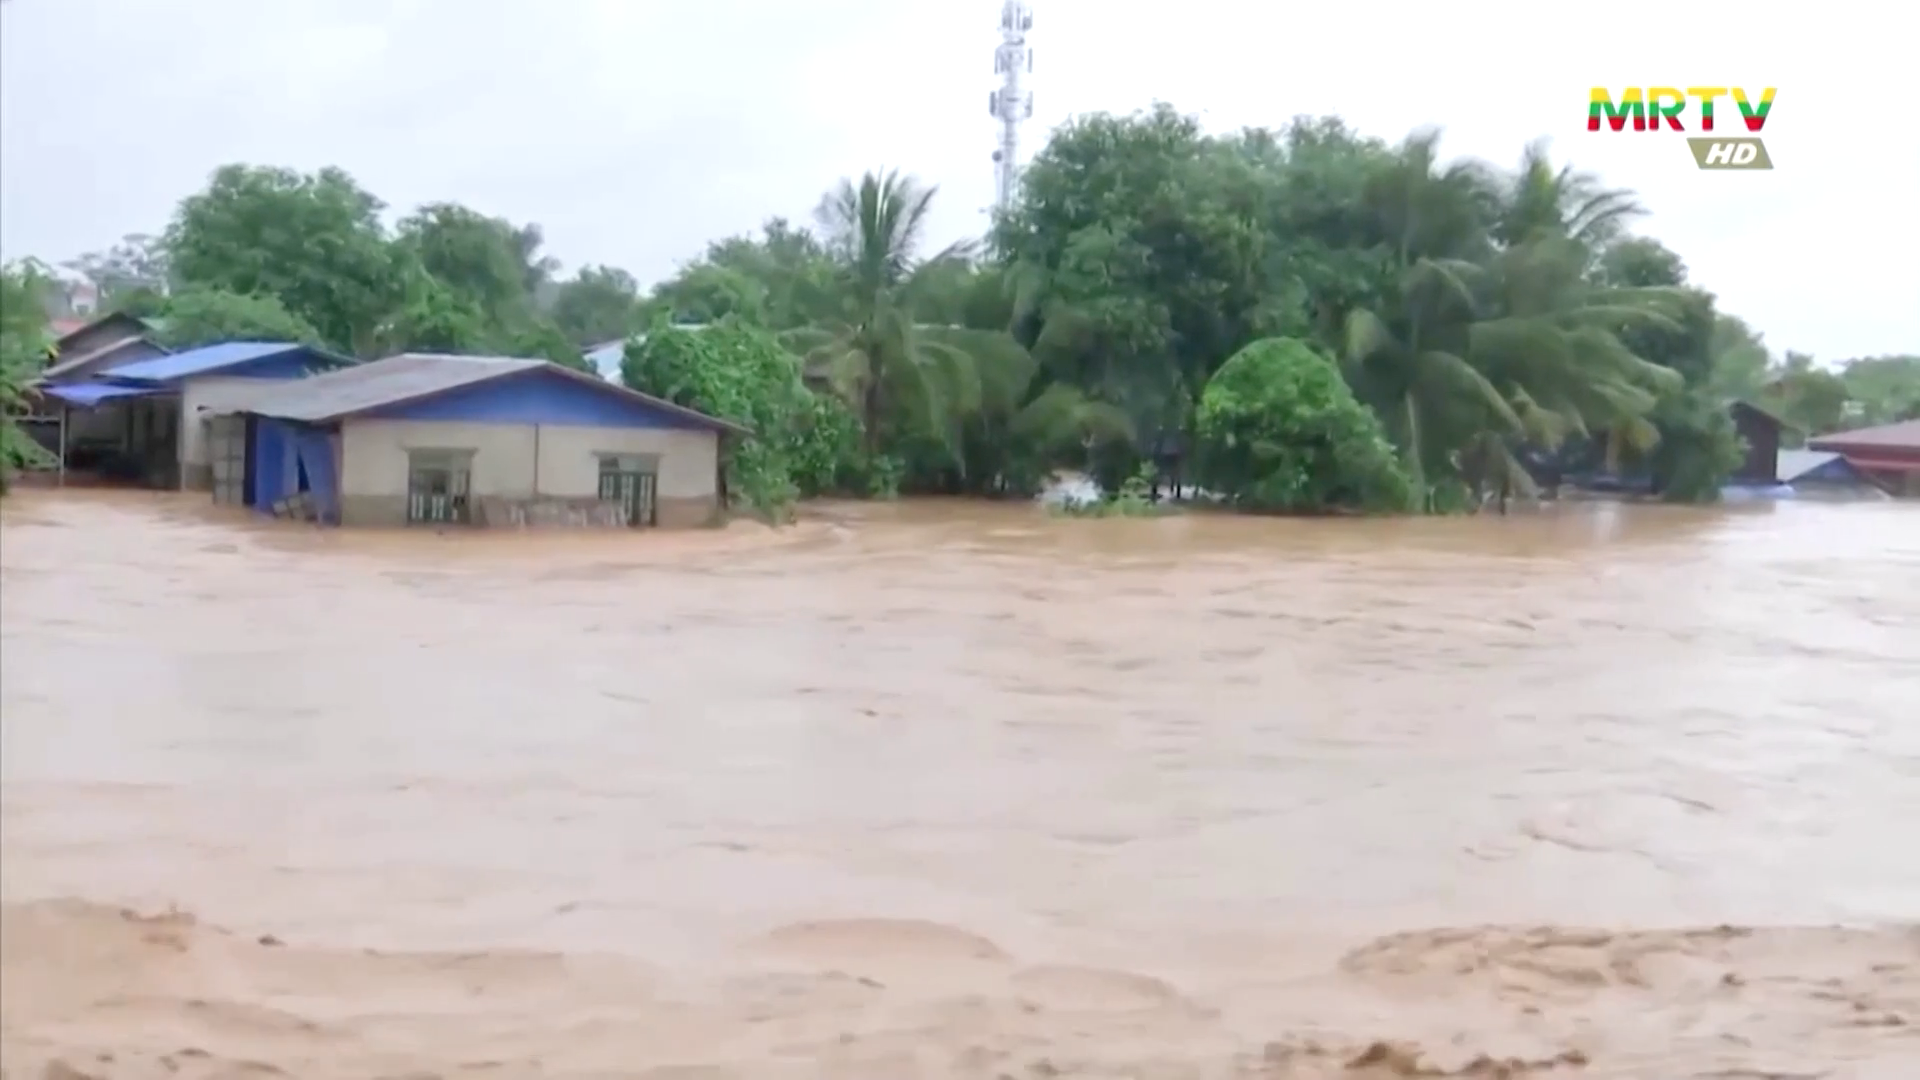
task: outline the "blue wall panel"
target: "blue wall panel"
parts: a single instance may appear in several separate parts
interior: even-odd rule
[[[270,511],[274,502],[299,493],[297,458],[297,427],[289,422],[257,416],[253,422],[253,436],[251,441],[253,489],[249,503],[264,511]]]
[[[536,370],[450,391],[427,399],[389,407],[365,414],[370,418],[421,421],[455,421],[589,427],[701,430],[706,426],[628,397],[616,389],[584,383],[559,374]]]

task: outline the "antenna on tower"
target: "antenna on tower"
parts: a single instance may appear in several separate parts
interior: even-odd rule
[[[1005,211],[1011,207],[1017,184],[1020,125],[1033,115],[1033,94],[1025,88],[1032,69],[1033,56],[1025,38],[1032,25],[1032,6],[1022,0],[1004,0],[1000,12],[1000,42],[994,53],[995,72],[1000,78],[1000,87],[990,94],[990,113],[1001,123],[997,148],[993,154],[996,176],[996,210]]]

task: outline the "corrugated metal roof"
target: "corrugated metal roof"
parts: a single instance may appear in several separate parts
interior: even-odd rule
[[[154,396],[165,391],[157,387],[136,387],[120,386],[104,383],[83,382],[63,385],[51,385],[40,388],[39,392],[48,397],[57,399],[70,406],[89,408],[111,400]]]
[[[135,334],[71,357],[60,359],[42,372],[41,377],[45,379],[56,379],[63,375],[81,368],[92,362],[133,345],[144,344],[165,353],[165,349],[147,339],[144,335]]]
[[[224,342],[113,367],[101,373],[102,377],[129,381],[160,382],[213,374],[256,361],[300,352],[311,353],[318,359],[331,363],[345,363],[349,361],[297,343],[283,342]]]
[[[61,336],[57,344],[63,344],[70,339],[92,328],[113,323],[123,323],[128,332],[137,335],[153,329],[149,322],[123,312],[116,311],[92,318],[69,330]]]
[[[1892,424],[1825,435],[1808,441],[1808,446],[1813,449],[1844,452],[1853,447],[1892,448],[1920,450],[1920,420],[1909,420]]]
[[[428,397],[466,385],[487,381],[511,372],[530,370],[543,366],[544,361],[486,357],[470,357],[433,354],[404,354],[294,381],[278,383],[236,407],[235,411],[311,423],[325,421],[385,406]]]
[[[415,353],[404,354],[265,388],[258,395],[240,398],[228,410],[308,423],[324,423],[385,407],[431,398],[452,390],[526,372],[546,370],[607,392],[640,401],[660,410],[717,429],[748,433],[743,426],[596,378],[593,374],[536,359]]]

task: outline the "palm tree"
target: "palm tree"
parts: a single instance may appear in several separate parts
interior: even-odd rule
[[[1495,189],[1484,167],[1472,162],[1439,163],[1437,131],[1411,135],[1367,186],[1365,201],[1399,268],[1399,295],[1382,310],[1357,310],[1348,315],[1342,365],[1357,395],[1380,413],[1403,453],[1415,497],[1431,508],[1430,476],[1450,469],[1464,432],[1484,430],[1490,419],[1503,428],[1518,429],[1520,422],[1497,387],[1469,362],[1470,328],[1477,314],[1475,259],[1488,253],[1487,225],[1495,206]]]
[[[1530,241],[1495,255],[1481,274],[1480,316],[1469,329],[1469,358],[1508,402],[1515,425],[1497,433],[1508,437],[1496,445],[1484,438],[1473,445],[1476,479],[1493,483],[1501,490],[1529,490],[1531,482],[1515,455],[1513,436],[1541,450],[1556,451],[1568,436],[1606,433],[1612,449],[1649,450],[1660,438],[1649,416],[1661,395],[1679,390],[1684,381],[1678,373],[1635,355],[1621,340],[1621,332],[1648,326],[1674,327],[1679,296],[1666,288],[1613,288],[1594,283],[1585,273],[1591,250],[1577,239],[1540,232]]]
[[[1646,213],[1630,190],[1605,188],[1595,175],[1566,166],[1554,168],[1544,139],[1530,144],[1523,152],[1519,167],[1503,187],[1501,212],[1494,223],[1494,239],[1507,246],[1518,245],[1538,235],[1560,236],[1576,241],[1595,253],[1621,235],[1629,221]]]
[[[1595,189],[1582,174],[1548,169],[1541,147],[1530,148],[1519,177],[1503,186],[1477,165],[1438,166],[1433,136],[1415,136],[1373,186],[1376,212],[1402,263],[1400,296],[1390,312],[1356,311],[1348,323],[1347,364],[1355,388],[1379,407],[1400,441],[1417,494],[1431,503],[1430,477],[1440,474],[1505,493],[1532,487],[1516,452],[1522,444],[1551,450],[1570,434],[1602,430],[1629,447],[1645,449],[1659,438],[1648,416],[1660,394],[1677,389],[1678,375],[1633,354],[1618,337],[1623,330],[1649,324],[1670,325],[1678,295],[1670,288],[1612,288],[1594,282],[1588,273],[1598,239],[1615,235],[1620,222],[1637,209],[1628,193]]]
[[[927,258],[920,254],[935,189],[892,170],[845,181],[825,196],[815,214],[823,240],[838,269],[843,314],[829,324],[788,336],[800,348],[809,374],[823,379],[857,411],[869,452],[879,449],[884,424],[900,423],[932,435],[957,453],[959,422],[979,409],[982,401],[982,369],[996,352],[1010,357],[1020,347],[1005,332],[923,324],[916,315],[942,270],[971,256],[970,244],[955,244]]]

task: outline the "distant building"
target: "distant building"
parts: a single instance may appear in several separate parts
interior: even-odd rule
[[[1522,462],[1537,483],[1550,488],[1565,483],[1577,490],[1626,496],[1643,496],[1659,494],[1654,478],[1645,466],[1619,473],[1609,467],[1607,457],[1608,434],[1599,431],[1594,437],[1552,453],[1535,451],[1522,455]],[[1742,458],[1726,481],[1725,494],[1745,498],[1763,498],[1792,494],[1783,488],[1779,461],[1786,422],[1768,411],[1747,401],[1734,401],[1727,406],[1727,414],[1744,446]]]
[[[40,373],[40,379],[47,382],[70,382],[86,380],[116,365],[165,354],[169,351],[155,342],[153,326],[146,321],[124,313],[115,312],[74,325],[70,319],[55,343],[51,363]]]
[[[1892,424],[1825,435],[1810,439],[1806,445],[1809,450],[1836,453],[1844,457],[1850,466],[1890,493],[1905,497],[1920,497],[1920,418]]]
[[[1729,484],[1749,486],[1772,486],[1780,483],[1778,461],[1783,430],[1789,425],[1770,412],[1748,402],[1736,401],[1728,407],[1729,416],[1746,447],[1743,459],[1729,478]]]
[[[1844,498],[1887,498],[1886,494],[1869,476],[1857,469],[1842,454],[1821,451],[1784,449],[1779,452],[1778,470],[1780,482],[1793,488],[1796,495]]]
[[[44,294],[44,304],[49,320],[55,323],[81,321],[93,318],[98,312],[101,300],[100,290],[91,280],[54,275]]]

